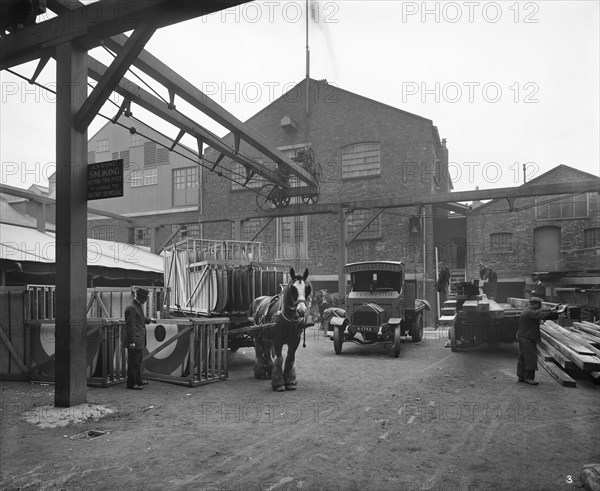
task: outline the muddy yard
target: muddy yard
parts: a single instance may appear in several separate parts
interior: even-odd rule
[[[315,329],[307,330],[307,348],[297,352],[298,390],[274,393],[267,381],[252,378],[253,352],[248,347],[229,353],[229,380],[191,388],[152,381],[141,391],[127,391],[123,385],[88,389],[88,405],[66,411],[53,408],[53,385],[16,382],[2,382],[1,451],[1,489],[136,490],[363,490],[580,490],[579,473],[584,464],[600,462],[600,389],[584,377],[578,378],[576,388],[563,388],[543,370],[536,375],[542,384],[534,388],[517,382],[515,374],[517,345],[502,344],[497,348],[481,347],[455,353],[444,347],[444,335],[430,330],[421,343],[404,343],[399,358],[393,358],[388,347],[344,344],[342,356],[335,355],[331,342]]]

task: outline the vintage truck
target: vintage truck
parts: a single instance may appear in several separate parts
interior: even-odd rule
[[[334,309],[329,317],[326,328],[334,346],[335,354],[341,354],[343,342],[353,342],[360,345],[382,343],[391,344],[393,355],[398,358],[402,339],[409,335],[415,343],[423,338],[424,310],[430,310],[430,305],[426,300],[416,299],[416,283],[406,281],[404,263],[396,261],[364,261],[347,264],[344,271],[351,277],[351,290],[345,300],[345,310]]]

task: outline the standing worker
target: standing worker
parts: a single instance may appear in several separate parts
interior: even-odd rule
[[[444,264],[441,266],[436,284],[435,283],[436,290],[440,295],[440,309],[444,303],[447,299],[448,291],[449,293],[450,273],[450,269]]]
[[[480,267],[480,278],[483,282],[482,289],[484,294],[489,298],[496,299],[497,293],[497,279],[498,281],[497,273],[490,267],[484,266],[483,263]]]
[[[539,275],[534,272],[531,276],[534,283],[533,288],[526,288],[524,291],[529,294],[533,297],[537,297],[545,301],[547,300],[546,295],[546,289],[545,285],[541,281]]]
[[[532,297],[525,308],[520,315],[519,322],[519,328],[516,334],[519,346],[517,370],[518,381],[537,386],[539,382],[535,381],[535,372],[537,369],[537,344],[541,339],[540,325],[541,321],[552,319],[557,319],[560,314],[564,312],[565,307],[558,311],[558,306],[550,311],[541,311],[542,301],[539,297]]]
[[[142,390],[144,385],[148,383],[142,380],[142,361],[143,349],[146,344],[146,325],[156,320],[145,316],[142,306],[148,299],[149,291],[142,287],[135,289],[135,298],[128,305],[125,310],[125,332],[124,343],[127,348],[127,389]]]

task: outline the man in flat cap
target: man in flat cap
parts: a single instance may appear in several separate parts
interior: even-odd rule
[[[519,322],[519,328],[516,334],[519,345],[519,349],[517,371],[518,381],[537,386],[539,382],[535,381],[535,372],[537,369],[537,343],[541,340],[540,323],[545,320],[556,319],[565,311],[564,305],[559,311],[559,305],[552,310],[542,311],[542,300],[538,297],[532,297],[525,308],[520,315]]]
[[[155,320],[145,316],[142,306],[148,299],[149,291],[140,287],[135,290],[135,297],[127,306],[124,313],[125,321],[125,332],[124,343],[127,348],[127,389],[142,390],[145,383],[142,379],[142,361],[143,349],[146,344],[146,329],[145,325]]]
[[[537,297],[546,302],[546,286],[542,283],[538,274],[534,272],[531,276],[532,280],[534,283],[532,288],[525,288],[525,293],[529,294],[533,297]]]

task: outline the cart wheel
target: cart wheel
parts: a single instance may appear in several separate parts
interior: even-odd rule
[[[396,325],[394,329],[393,353],[394,357],[399,357],[401,345],[401,329],[400,325]]]
[[[273,184],[265,184],[259,190],[256,198],[257,206],[262,210],[267,210],[287,206],[290,201],[290,197],[283,194],[283,190]]]
[[[343,333],[341,330],[340,326],[335,326],[334,328],[333,337],[333,341],[335,353],[338,355],[340,355],[342,351],[343,337]]]
[[[456,330],[454,325],[452,325],[449,329],[450,345],[452,353],[457,351],[457,349]]]
[[[257,194],[256,198],[257,206],[262,210],[266,210],[275,208],[277,201],[278,189],[275,185],[271,184],[264,184],[260,189]]]
[[[423,337],[423,314],[419,313],[416,317],[413,325],[411,331],[411,335],[413,342],[420,342]]]
[[[314,204],[318,202],[319,200],[319,195],[317,194],[313,194],[315,195],[303,195],[302,198],[302,202],[305,204]]]

